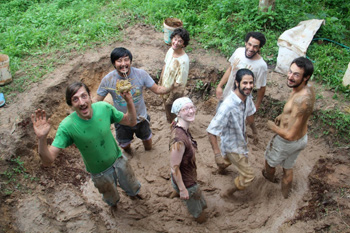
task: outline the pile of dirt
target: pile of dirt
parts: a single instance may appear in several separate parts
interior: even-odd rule
[[[126,30],[125,42],[116,42],[110,45],[71,59],[69,63],[55,70],[41,83],[34,84],[28,92],[19,94],[17,99],[10,107],[1,110],[0,122],[2,130],[0,146],[1,152],[0,168],[2,181],[1,188],[11,183],[5,172],[16,166],[9,162],[19,156],[26,170],[20,173],[25,174],[35,179],[30,180],[23,178],[18,182],[26,185],[26,190],[16,191],[10,194],[0,193],[0,211],[4,214],[0,222],[2,231],[7,232],[186,232],[317,232],[330,231],[334,232],[349,231],[350,210],[349,201],[350,196],[349,177],[347,172],[350,162],[347,148],[342,151],[329,148],[323,139],[310,137],[307,148],[300,154],[295,167],[293,191],[290,198],[284,199],[280,191],[280,186],[267,181],[260,175],[264,162],[264,154],[265,148],[273,134],[266,126],[266,120],[281,111],[281,104],[273,104],[287,99],[290,91],[286,86],[284,77],[271,71],[268,78],[267,92],[263,104],[262,113],[257,115],[256,120],[259,136],[259,145],[249,145],[249,159],[257,178],[250,187],[228,199],[222,199],[219,194],[231,186],[237,172],[233,167],[229,167],[225,175],[218,174],[212,150],[207,137],[206,129],[215,112],[217,101],[213,94],[215,88],[211,85],[221,78],[228,65],[227,59],[214,51],[201,50],[192,40],[192,50],[188,53],[191,63],[187,94],[194,102],[198,110],[195,121],[190,129],[199,146],[197,157],[198,179],[208,205],[208,221],[200,225],[195,222],[180,199],[168,199],[171,191],[168,142],[171,135],[160,97],[149,91],[145,91],[145,100],[151,120],[151,127],[153,134],[153,149],[145,152],[142,143],[138,138],[132,142],[132,153],[126,154],[142,186],[143,200],[132,200],[121,190],[121,200],[115,213],[102,200],[86,171],[78,150],[73,146],[64,150],[51,168],[42,168],[37,151],[37,144],[30,120],[30,114],[38,108],[45,109],[50,117],[53,126],[49,136],[51,142],[59,123],[70,111],[64,100],[64,91],[68,84],[77,80],[83,80],[91,89],[93,97],[102,78],[113,69],[109,60],[109,55],[113,48],[121,46],[128,48],[133,54],[133,66],[144,69],[157,81],[163,65],[167,47],[162,40],[162,34],[147,26],[137,26]],[[282,170],[278,167],[277,175],[282,176]]]

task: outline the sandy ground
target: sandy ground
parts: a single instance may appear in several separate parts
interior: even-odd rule
[[[347,212],[343,212],[343,217],[324,219],[318,217],[313,219],[306,215],[299,214],[312,203],[314,193],[310,189],[310,176],[317,177],[322,173],[311,174],[315,165],[320,169],[327,165],[335,171],[326,177],[320,177],[334,184],[342,183],[350,187],[348,169],[349,161],[345,159],[335,170],[330,160],[337,156],[337,152],[330,149],[323,140],[310,137],[307,148],[300,154],[295,167],[293,191],[290,198],[284,199],[280,191],[280,185],[268,182],[261,176],[264,160],[264,152],[269,140],[273,135],[265,126],[267,119],[257,117],[256,121],[259,132],[259,145],[249,145],[249,160],[254,170],[256,178],[250,187],[228,199],[220,199],[220,192],[232,186],[233,179],[238,174],[232,164],[225,175],[218,175],[213,153],[206,134],[206,129],[214,114],[217,100],[209,94],[194,92],[196,80],[214,81],[222,76],[228,65],[227,59],[214,51],[205,51],[192,44],[192,50],[188,52],[191,62],[190,78],[188,92],[198,109],[195,122],[191,126],[191,131],[200,148],[197,154],[198,179],[208,205],[208,221],[203,224],[195,223],[180,198],[169,199],[168,196],[172,190],[170,180],[169,153],[168,146],[170,131],[159,96],[147,91],[145,95],[148,111],[151,117],[151,128],[153,132],[153,150],[144,152],[142,143],[138,138],[132,142],[132,154],[126,154],[142,186],[143,200],[132,200],[121,191],[121,200],[115,213],[106,205],[86,172],[78,150],[73,146],[64,150],[51,168],[45,168],[41,166],[35,137],[29,117],[36,108],[44,108],[51,117],[53,127],[50,134],[50,140],[54,137],[58,124],[70,111],[64,100],[64,92],[68,83],[77,80],[82,80],[90,86],[94,96],[102,77],[114,68],[110,64],[109,55],[113,48],[121,46],[128,48],[134,55],[133,66],[144,69],[156,80],[160,73],[167,48],[163,41],[163,34],[143,25],[127,29],[125,41],[119,42],[78,55],[49,75],[47,79],[34,85],[28,92],[19,94],[16,102],[1,111],[0,124],[1,124],[0,143],[2,161],[7,161],[14,155],[19,156],[24,161],[27,172],[39,180],[27,186],[31,191],[26,194],[15,194],[1,198],[1,211],[4,215],[1,225],[5,231],[24,232],[257,232],[320,232],[324,229],[329,230],[329,225],[336,221],[343,225],[333,232],[349,229],[349,194],[345,193],[343,207]],[[266,95],[279,100],[286,100],[290,91],[285,85],[284,77],[271,71],[269,75]],[[2,162],[0,167],[3,171],[8,166]],[[282,170],[278,167],[276,175],[281,176]],[[325,101],[318,106],[328,106]],[[205,89],[210,93],[210,86]]]

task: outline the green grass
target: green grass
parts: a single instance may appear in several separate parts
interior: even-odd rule
[[[329,110],[318,110],[313,113],[312,121],[314,122],[313,130],[315,135],[324,136],[329,136],[330,140],[329,143],[336,146],[349,146],[350,136],[350,115],[339,111]]]
[[[27,187],[28,184],[34,181],[38,181],[38,178],[34,177],[27,173],[27,172],[24,166],[24,163],[19,156],[18,158],[13,158],[9,160],[9,167],[2,173],[0,173],[0,175],[2,182],[1,182],[3,186],[0,192],[0,194],[7,196],[12,194],[13,193],[18,191],[21,192],[31,192],[30,188]],[[25,180],[25,182],[21,181]]]
[[[0,52],[9,55],[11,60],[11,70],[14,77],[14,82],[4,87],[0,87],[0,91],[7,95],[25,91],[32,82],[40,81],[44,75],[52,71],[58,64],[68,62],[69,55],[75,52],[79,52],[120,38],[123,28],[133,22],[140,22],[155,25],[158,30],[162,30],[164,19],[168,17],[178,17],[184,22],[184,27],[190,31],[191,37],[200,42],[204,48],[217,48],[226,56],[230,56],[236,48],[243,45],[244,35],[249,31],[260,30],[267,36],[267,43],[262,51],[263,58],[270,64],[275,64],[278,52],[277,39],[282,32],[297,25],[300,21],[315,18],[321,18],[326,20],[326,24],[317,32],[316,37],[327,38],[349,46],[350,42],[350,2],[335,0],[310,1],[302,0],[276,0],[275,9],[264,12],[258,11],[258,0],[248,2],[244,0],[180,0],[176,1],[164,0],[122,0],[118,1],[98,0],[0,0]],[[320,47],[312,44],[307,55],[314,61],[317,69],[313,78],[328,85],[336,91],[340,91],[349,97],[349,90],[341,86],[341,80],[346,68],[346,64],[349,60],[349,50],[336,45],[328,44]],[[327,56],[322,54],[322,50],[327,50]],[[335,58],[328,56],[331,53]]]
[[[0,91],[5,93],[7,97],[12,97],[18,92],[22,92],[26,90],[31,83],[40,81],[44,75],[50,72],[59,64],[63,62],[69,62],[69,58],[72,53],[81,51],[120,38],[121,33],[129,18],[125,13],[120,11],[118,5],[111,1],[89,0],[38,0],[34,1],[20,0],[14,0],[12,1],[0,1],[0,53],[7,54],[10,58],[10,67],[14,82],[8,85],[0,87]]]

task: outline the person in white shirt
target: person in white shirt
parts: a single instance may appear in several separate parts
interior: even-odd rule
[[[258,111],[265,93],[267,77],[267,64],[260,55],[260,51],[266,42],[266,38],[262,33],[258,32],[249,32],[245,38],[245,47],[238,47],[229,60],[231,64],[230,65],[221,80],[216,89],[216,96],[220,101],[220,103],[226,98],[232,89],[234,82],[237,70],[239,69],[246,68],[250,69],[254,74],[255,79],[254,82],[254,88],[257,89],[257,98],[255,102],[255,106]],[[226,83],[225,90],[222,89]]]
[[[185,48],[188,44],[190,39],[189,34],[184,28],[177,28],[171,35],[171,47],[168,51],[164,60],[165,64],[163,67],[159,84],[169,89],[173,84],[174,88],[170,93],[163,95],[163,104],[164,102],[166,117],[169,124],[175,119],[176,115],[171,112],[172,103],[178,98],[183,97],[185,89],[187,82],[189,71],[189,58],[185,51]]]

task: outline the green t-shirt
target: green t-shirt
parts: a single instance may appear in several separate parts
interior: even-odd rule
[[[92,118],[88,120],[84,120],[79,117],[76,112],[74,112],[65,118],[60,124],[53,142],[52,146],[59,148],[66,148],[74,143],[78,148],[82,155],[84,163],[88,172],[95,174],[104,171],[114,163],[116,159],[120,157],[122,153],[114,138],[110,128],[111,123],[119,123],[122,119],[124,114],[115,109],[113,106],[105,102],[98,102],[93,104],[92,103],[93,114]]]

